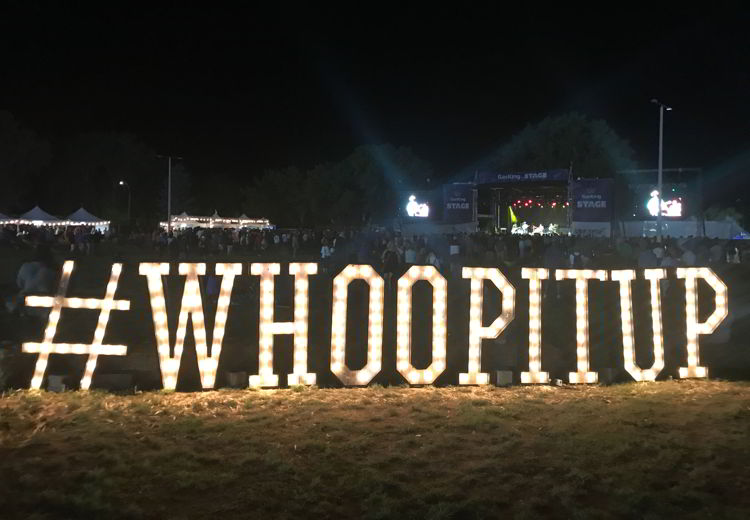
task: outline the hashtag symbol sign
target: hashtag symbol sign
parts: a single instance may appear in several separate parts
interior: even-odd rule
[[[99,355],[115,355],[124,356],[127,352],[127,345],[102,344],[111,310],[130,310],[130,300],[115,300],[114,298],[123,264],[117,263],[113,264],[104,299],[88,298],[74,298],[66,297],[67,288],[74,265],[74,261],[66,261],[63,266],[62,273],[57,293],[54,297],[36,296],[26,296],[25,306],[51,308],[42,343],[27,342],[22,344],[22,352],[38,354],[31,386],[32,390],[41,388],[50,354],[75,354],[88,355],[85,371],[80,383],[80,387],[83,391],[89,389]],[[70,308],[99,310],[99,317],[92,344],[53,343],[62,308]]]

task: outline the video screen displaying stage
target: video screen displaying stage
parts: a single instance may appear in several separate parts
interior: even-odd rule
[[[664,190],[661,203],[661,217],[671,219],[680,219],[691,215],[691,194],[686,183],[663,183]],[[633,211],[633,217],[647,220],[656,218],[658,214],[659,203],[657,186],[649,184],[636,184],[630,186],[632,200],[634,204]]]

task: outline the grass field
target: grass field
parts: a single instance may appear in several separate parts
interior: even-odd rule
[[[0,509],[2,518],[416,518],[658,518],[749,518],[750,506],[750,384],[709,381],[674,381],[651,384],[628,384],[606,387],[419,388],[311,389],[185,393],[144,393],[132,396],[76,392],[59,394],[18,391],[0,398]]]

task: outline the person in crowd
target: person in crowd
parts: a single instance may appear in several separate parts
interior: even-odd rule
[[[681,262],[683,266],[688,267],[692,267],[697,265],[697,258],[695,253],[691,250],[689,245],[686,246],[681,257]]]
[[[427,249],[425,257],[425,263],[434,267],[439,270],[441,266],[439,259],[435,253],[432,249]]]
[[[29,261],[23,263],[19,269],[16,278],[17,294],[6,303],[9,312],[13,313],[22,309],[24,304],[24,300],[27,295],[49,295],[54,294],[58,275],[56,263],[49,247],[43,243],[36,247],[33,258]],[[40,310],[44,313],[44,309],[37,309],[26,308],[26,314],[39,314]]]
[[[299,234],[296,230],[291,236],[291,244],[292,258],[295,259],[297,258],[299,252],[300,246]]]
[[[665,254],[661,261],[660,266],[665,268],[676,267],[679,265],[678,258],[681,258],[676,246],[667,246]]]
[[[543,260],[543,266],[551,272],[555,269],[561,269],[565,267],[566,261],[565,255],[557,240],[549,240],[544,251]],[[546,286],[545,296],[549,297],[553,296],[559,299],[560,295],[559,290],[560,284],[555,284],[547,283]]]
[[[633,249],[628,241],[623,238],[618,238],[616,246],[616,252],[620,259],[621,259],[626,263],[632,259],[634,254]]]
[[[741,263],[740,251],[736,244],[730,242],[727,246],[726,255],[726,263],[731,264],[737,264]]]
[[[715,240],[713,244],[709,249],[709,262],[712,264],[719,264],[725,261],[725,255],[724,248],[719,240]]]
[[[400,260],[396,246],[393,240],[391,240],[382,254],[381,260],[385,283],[387,290],[392,289],[392,281],[399,268],[399,262]]]
[[[643,239],[640,245],[640,251],[637,262],[639,268],[656,268],[658,265],[658,260],[652,248],[651,249]]]
[[[569,249],[568,260],[568,266],[571,268],[583,268],[584,262],[581,252],[581,241],[573,241]]]
[[[664,244],[656,244],[653,248],[652,250],[657,260],[657,263],[660,263],[663,258],[665,254],[665,249],[663,245]]]
[[[525,239],[521,238],[522,239],[518,240],[518,245],[517,245],[519,253],[519,258],[522,260],[526,259],[526,258],[528,254],[527,247],[527,243]]]
[[[414,245],[412,240],[407,240],[405,244],[404,255],[404,261],[407,267],[413,265],[417,263],[417,253]]]
[[[328,239],[324,237],[321,242],[321,246],[320,255],[322,270],[327,273],[330,260],[330,258],[333,252],[333,251],[329,244]]]

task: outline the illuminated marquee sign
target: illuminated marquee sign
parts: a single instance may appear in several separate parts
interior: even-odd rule
[[[617,283],[619,288],[624,368],[637,381],[654,381],[664,367],[664,351],[660,283],[666,276],[665,269],[644,269],[641,277],[649,283],[651,309],[653,363],[649,368],[636,365],[631,282],[639,277],[635,270],[611,270],[522,268],[521,278],[528,281],[528,370],[520,374],[523,384],[549,383],[549,374],[542,369],[542,283],[574,283],[576,312],[576,371],[569,373],[568,380],[574,384],[596,383],[599,375],[589,366],[589,286],[593,283]],[[206,263],[178,263],[177,272],[185,278],[174,338],[172,345],[165,301],[163,277],[171,274],[170,263],[145,263],[139,264],[139,274],[145,277],[149,291],[157,352],[163,388],[176,389],[189,320],[191,320],[202,389],[214,389],[235,278],[243,274],[243,263],[216,263],[214,273],[222,278],[216,309],[210,352],[205,328],[204,307],[199,277],[207,275]],[[74,262],[65,261],[56,296],[26,296],[26,306],[50,308],[42,342],[24,342],[21,351],[37,355],[31,388],[41,388],[50,354],[82,354],[88,357],[80,385],[82,390],[88,390],[100,355],[126,356],[128,346],[103,343],[111,311],[130,310],[130,301],[114,299],[123,265],[114,263],[103,299],[66,297]],[[333,280],[330,350],[330,370],[345,386],[365,386],[383,369],[384,281],[370,265],[347,265]],[[447,360],[447,281],[433,266],[412,266],[397,282],[396,369],[410,384],[432,384],[445,371]],[[294,319],[290,322],[274,321],[275,279],[282,271],[280,263],[251,263],[248,274],[260,277],[259,316],[259,374],[249,375],[249,385],[259,387],[279,387],[279,375],[273,372],[273,339],[275,335],[293,335],[293,371],[286,375],[289,385],[311,385],[316,383],[316,374],[308,371],[309,278],[319,273],[317,263],[290,263],[287,274],[294,276]],[[489,385],[489,374],[481,371],[481,340],[497,338],[514,318],[516,289],[497,268],[463,267],[462,277],[470,281],[468,329],[468,371],[459,373],[459,385]],[[728,288],[710,268],[677,268],[676,275],[685,282],[687,367],[679,367],[680,378],[708,378],[708,368],[699,365],[699,335],[712,333],[727,316]],[[352,369],[346,364],[346,346],[348,290],[353,280],[363,280],[369,287],[367,334],[367,360],[364,368]],[[412,338],[413,286],[419,281],[427,282],[432,288],[432,325],[431,364],[425,368],[416,368],[412,362],[413,344]],[[92,344],[54,343],[62,308],[99,310],[99,317]],[[490,282],[502,295],[501,306],[488,326],[483,326],[483,289]],[[714,291],[714,311],[704,322],[698,321],[698,279],[703,279]]]

